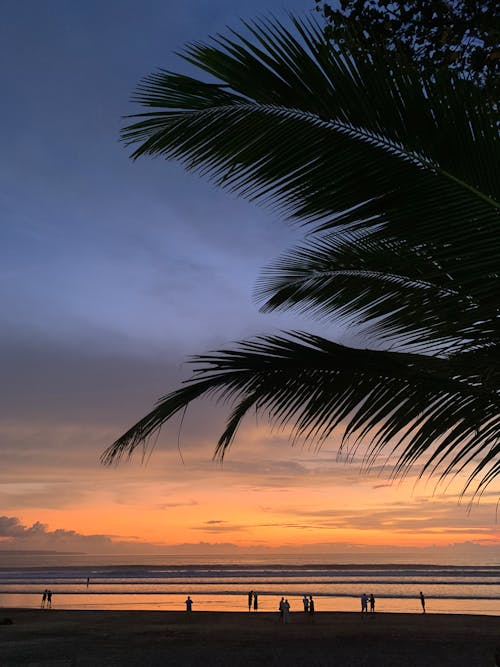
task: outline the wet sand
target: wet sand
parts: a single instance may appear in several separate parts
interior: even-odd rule
[[[12,625],[0,625],[0,667],[28,666],[33,667],[166,667],[241,667],[253,665],[260,667],[333,667],[448,667],[493,667],[495,649],[500,643],[500,617],[420,614],[377,614],[363,618],[357,613],[318,612],[312,617],[299,612],[292,613],[288,625],[280,625],[277,613],[186,612],[0,609],[0,623],[5,618],[12,618]]]

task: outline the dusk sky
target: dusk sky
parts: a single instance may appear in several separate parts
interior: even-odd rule
[[[3,2],[0,29],[2,148],[0,158],[1,347],[2,399],[0,403],[0,548],[152,553],[267,550],[325,552],[461,545],[453,547],[481,551],[498,548],[500,533],[495,510],[500,490],[492,487],[470,513],[458,501],[463,479],[435,491],[435,481],[390,483],[389,472],[377,467],[366,475],[358,462],[338,462],[335,437],[318,452],[289,445],[288,433],[273,432],[264,420],[245,423],[222,467],[211,459],[223,423],[224,407],[205,402],[189,410],[179,435],[179,421],[164,428],[146,465],[139,455],[112,468],[101,467],[98,457],[117,437],[190,374],[185,359],[254,335],[291,328],[317,331],[339,342],[353,342],[351,331],[288,316],[260,314],[251,294],[260,269],[291,245],[299,232],[269,212],[220,190],[172,162],[145,158],[133,163],[118,137],[123,115],[138,110],[128,101],[140,79],[159,67],[193,73],[176,54],[184,44],[239,25],[240,18],[313,11],[314,0],[228,0],[71,2],[71,0]]]

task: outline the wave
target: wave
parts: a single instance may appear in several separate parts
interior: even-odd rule
[[[387,579],[299,579],[294,578],[264,579],[259,577],[247,582],[239,580],[227,582],[236,585],[242,585],[289,584],[305,586],[318,585],[356,585],[360,586],[387,585],[410,585],[417,586],[423,583],[421,579],[409,580],[399,578]],[[165,581],[125,580],[114,581],[103,579],[98,581],[92,580],[92,586],[138,586],[146,584],[171,585],[189,585],[193,584],[193,579],[177,580],[173,582]],[[52,585],[75,584],[85,585],[84,581],[62,578],[46,576],[42,578],[17,580],[9,579],[0,579],[0,585],[13,585],[14,583],[26,585],[35,585],[50,580]],[[496,580],[446,580],[434,579],[425,581],[426,586],[434,585],[445,586],[500,586],[500,581]],[[207,581],[196,580],[196,586],[212,586],[217,583],[214,579]]]
[[[73,567],[28,567],[24,568],[0,567],[0,579],[35,579],[47,577],[70,580],[91,578],[96,579],[129,579],[134,581],[155,579],[159,581],[171,579],[219,579],[230,578],[234,579],[275,578],[291,579],[329,577],[333,579],[348,578],[355,579],[366,578],[372,579],[376,577],[390,579],[394,578],[406,580],[413,577],[417,579],[443,578],[474,579],[500,577],[500,566],[422,566],[416,565],[402,566],[388,565],[384,566],[322,565],[308,565],[292,566],[288,565],[258,566],[223,565],[219,566],[192,566],[181,565],[168,567],[134,566],[115,566],[95,568],[91,566]]]

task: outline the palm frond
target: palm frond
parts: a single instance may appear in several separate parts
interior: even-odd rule
[[[267,416],[271,422],[279,426],[292,425],[294,436],[319,444],[343,430],[339,444],[340,450],[351,441],[354,447],[370,435],[367,457],[376,456],[388,448],[399,454],[396,470],[403,475],[419,456],[427,456],[424,471],[445,460],[449,467],[457,467],[486,449],[491,456],[475,472],[487,481],[500,450],[497,428],[500,424],[498,395],[467,381],[454,366],[454,361],[416,355],[348,348],[309,334],[295,333],[293,337],[264,337],[240,343],[238,348],[195,357],[198,367],[186,386],[164,397],[155,409],[113,444],[102,457],[107,464],[125,454],[129,455],[176,413],[201,396],[211,395],[234,406],[225,430],[218,442],[216,455],[222,458],[231,444],[243,418],[251,409]]]
[[[483,303],[457,291],[458,285],[440,267],[431,255],[432,249],[426,246],[412,247],[398,239],[381,239],[362,233],[329,233],[325,235],[314,234],[307,243],[291,250],[262,271],[255,290],[256,300],[263,301],[262,312],[292,309],[327,320],[334,320],[340,317],[351,318],[365,335],[374,334],[380,339],[389,339],[395,344],[450,352],[452,341],[459,345],[472,338],[478,343],[487,344],[491,335],[489,327],[477,323],[489,321],[495,314],[485,308]]]
[[[267,268],[256,288],[265,310],[292,308],[321,317],[346,316],[372,335],[427,354],[351,349],[309,334],[262,338],[241,343],[240,348],[194,357],[198,368],[184,386],[161,399],[157,407],[122,436],[102,456],[107,464],[138,449],[169,419],[198,397],[209,395],[232,404],[226,427],[218,442],[216,456],[224,456],[246,414],[253,409],[279,426],[292,425],[293,436],[318,444],[342,431],[339,447],[356,449],[364,441],[368,464],[382,454],[396,457],[395,474],[403,474],[418,461],[423,461],[422,475],[436,470],[447,476],[473,467],[468,481],[483,489],[500,471],[498,366],[499,334],[498,306],[500,253],[500,145],[498,112],[471,83],[442,72],[425,81],[417,70],[378,53],[368,62],[338,45],[332,48],[314,22],[291,18],[290,29],[274,20],[245,23],[245,33],[234,32],[188,46],[182,57],[200,70],[200,80],[163,70],[144,79],[134,98],[145,110],[129,118],[121,138],[134,147],[133,158],[148,155],[173,159],[247,199],[267,204],[306,227],[306,242]]]
[[[314,24],[294,20],[296,36],[277,23],[247,24],[252,40],[235,33],[231,39],[219,36],[210,44],[194,44],[186,50],[185,58],[220,81],[212,84],[164,72],[147,77],[135,99],[144,106],[164,109],[139,115],[143,119],[125,128],[122,136],[127,143],[139,144],[132,156],[161,155],[181,161],[187,168],[211,177],[216,183],[248,198],[270,203],[286,214],[321,228],[379,229],[385,235],[399,236],[413,243],[432,243],[443,270],[473,294],[491,298],[492,286],[482,278],[497,274],[500,256],[497,230],[500,218],[500,185],[495,175],[500,171],[499,135],[490,114],[485,113],[480,92],[466,82],[447,77],[426,84],[409,68],[381,62],[371,67],[351,54],[330,49]]]

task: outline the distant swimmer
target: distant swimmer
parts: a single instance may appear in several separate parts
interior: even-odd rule
[[[422,612],[425,614],[426,613],[425,604],[425,598],[423,592],[421,591],[419,595],[422,608]]]

